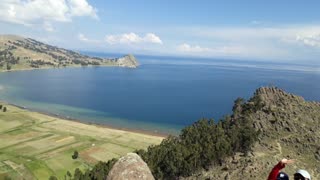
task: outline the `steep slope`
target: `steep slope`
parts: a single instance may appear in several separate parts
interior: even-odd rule
[[[246,155],[238,153],[232,157],[226,159],[224,163],[220,166],[211,167],[208,171],[203,170],[186,179],[230,179],[234,180],[241,179],[267,179],[268,174],[275,164],[283,158],[297,159],[295,163],[286,167],[283,171],[292,176],[297,169],[306,169],[312,175],[313,179],[320,179],[320,102],[307,102],[302,97],[287,93],[280,89],[273,87],[264,87],[256,90],[254,96],[248,101],[234,106],[234,113],[231,118],[235,120],[246,119],[252,120],[254,128],[260,132],[259,139],[253,148],[251,152]]]
[[[72,66],[86,66],[90,65],[117,66],[135,68],[139,65],[133,55],[128,55],[121,58],[108,59],[104,58],[92,57],[80,54],[80,53],[49,45],[43,43],[29,38],[24,38],[19,36],[11,35],[0,35],[0,71],[17,70],[27,69],[48,68],[54,68]]]

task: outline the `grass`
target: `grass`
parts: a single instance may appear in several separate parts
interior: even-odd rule
[[[14,57],[20,57],[18,64],[11,64],[11,68],[9,71],[31,70],[38,69],[46,69],[55,68],[55,66],[51,65],[42,65],[38,68],[34,68],[30,66],[30,62],[27,61],[32,61],[43,60],[47,62],[50,62],[57,66],[59,60],[46,53],[48,53],[67,58],[69,63],[69,64],[65,64],[69,67],[83,67],[79,64],[73,64],[75,63],[70,64],[70,60],[70,58],[74,58],[71,54],[61,49],[57,50],[50,49],[45,52],[41,52],[34,50],[28,49],[22,46],[16,46],[15,45],[16,49],[10,50]],[[22,41],[26,42],[26,44],[30,45],[33,43],[28,42],[25,38],[17,36],[5,35],[0,35],[0,51],[7,49],[8,49],[9,45],[12,46],[12,44],[7,42],[9,41],[13,42]],[[105,60],[107,61],[98,61],[101,64],[98,66],[119,66],[118,63],[111,61]],[[83,57],[79,59],[85,60],[91,62],[93,61],[96,62],[95,58],[87,57]],[[0,66],[0,72],[8,72],[6,64],[2,66]],[[24,57],[28,57],[28,59],[24,59]],[[41,47],[45,47],[42,44]],[[37,48],[41,48],[38,45]],[[60,66],[61,69],[64,66]]]
[[[20,179],[24,178],[31,179],[48,179],[50,175],[54,175],[60,179],[64,179],[64,175],[66,175],[67,171],[73,172],[77,168],[84,169],[89,168],[99,161],[106,161],[113,158],[122,156],[137,149],[144,149],[151,145],[160,143],[163,138],[161,137],[138,133],[119,130],[92,125],[83,124],[78,122],[70,121],[57,118],[34,112],[29,111],[5,104],[8,109],[7,113],[0,111],[0,179],[9,176],[14,179]],[[79,158],[74,161],[71,157],[76,149],[79,153]]]

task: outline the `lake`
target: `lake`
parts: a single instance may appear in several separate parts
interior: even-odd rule
[[[115,67],[96,67],[74,68],[54,69],[0,73],[0,99],[15,104],[35,110],[77,119],[84,122],[102,124],[118,128],[135,129],[175,134],[182,128],[201,118],[212,118],[218,120],[227,114],[231,113],[233,102],[237,97],[242,97],[247,99],[252,96],[256,88],[263,86],[277,86],[289,92],[302,96],[307,100],[320,101],[320,66],[295,64],[257,62],[215,59],[180,58],[168,57],[138,56],[141,66],[136,69],[131,69]]]

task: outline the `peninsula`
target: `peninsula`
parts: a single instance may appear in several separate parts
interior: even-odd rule
[[[133,55],[128,55],[118,58],[104,58],[87,56],[77,52],[69,50],[46,44],[30,38],[25,38],[20,36],[12,35],[0,35],[0,71],[26,70],[35,69],[57,68],[68,67],[98,66],[115,66],[131,68],[135,68],[139,66],[139,65],[136,59]]]

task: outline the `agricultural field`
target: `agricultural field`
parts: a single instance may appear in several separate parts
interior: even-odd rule
[[[5,179],[6,176],[15,179],[48,179],[52,174],[60,179],[64,179],[67,171],[72,172],[77,168],[82,169],[90,168],[99,161],[106,161],[113,158],[117,158],[137,149],[146,148],[150,145],[158,144],[162,141],[163,137],[144,134],[84,124],[78,122],[60,119],[60,118],[29,111],[13,106],[2,103],[0,104],[8,108],[6,112],[0,111],[0,179]],[[80,156],[76,159],[72,158],[74,151],[78,151]]]

